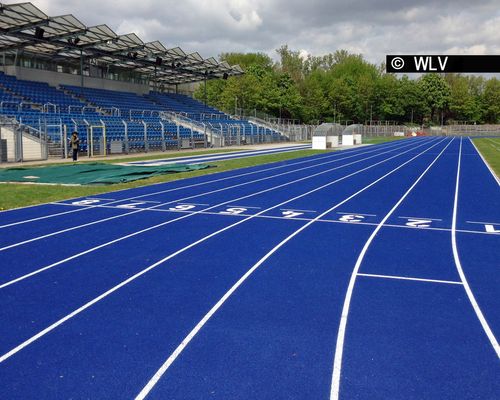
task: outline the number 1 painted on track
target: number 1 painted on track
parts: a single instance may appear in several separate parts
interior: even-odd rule
[[[292,211],[285,211],[282,213],[284,218],[286,218],[290,219],[304,214],[304,213]]]
[[[485,227],[486,232],[489,233],[500,233],[500,230],[496,229],[495,230],[495,226],[490,224],[486,224]]]

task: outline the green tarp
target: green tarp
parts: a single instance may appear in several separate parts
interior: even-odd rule
[[[100,163],[81,163],[83,164],[62,165],[30,168],[26,167],[0,169],[0,182],[30,182],[56,184],[75,184],[80,185],[111,184],[127,182],[143,179],[162,174],[193,171],[208,168],[210,165],[202,164],[195,164],[191,165],[177,164],[162,166],[128,166]]]

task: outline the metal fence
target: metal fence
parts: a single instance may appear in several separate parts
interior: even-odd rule
[[[49,145],[46,134],[33,128],[10,121],[0,121],[0,163],[12,162],[37,161],[46,160],[49,154],[48,145]]]

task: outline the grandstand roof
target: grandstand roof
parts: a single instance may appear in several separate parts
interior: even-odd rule
[[[49,58],[54,61],[58,59],[73,60],[76,64],[81,58],[98,60],[100,64],[106,64],[149,75],[153,81],[169,84],[179,84],[244,74],[239,65],[231,66],[225,62],[220,63],[214,58],[204,59],[198,52],[187,54],[179,47],[167,49],[160,41],[144,42],[134,33],[118,35],[105,24],[88,27],[71,14],[50,17],[31,3],[0,4],[0,51],[5,52],[23,49],[26,52]]]

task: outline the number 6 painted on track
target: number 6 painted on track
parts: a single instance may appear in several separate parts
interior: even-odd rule
[[[182,204],[168,209],[171,211],[186,211],[192,209],[196,207],[195,205]]]

